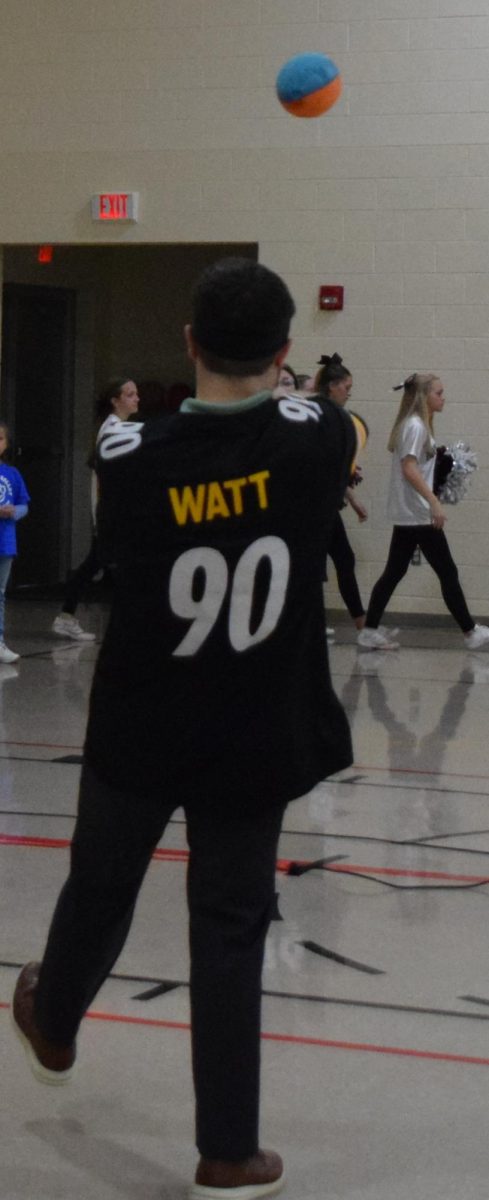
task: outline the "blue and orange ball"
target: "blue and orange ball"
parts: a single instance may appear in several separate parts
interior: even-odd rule
[[[320,116],[334,105],[340,96],[342,88],[342,79],[338,68],[332,60],[322,53],[302,53],[293,57],[284,64],[277,75],[276,90],[280,102],[287,112],[298,117],[309,118]]]

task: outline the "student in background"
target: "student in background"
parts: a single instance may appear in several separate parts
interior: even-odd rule
[[[16,522],[27,514],[30,498],[23,479],[19,471],[4,461],[8,449],[9,439],[8,427],[4,422],[0,422],[0,663],[13,663],[19,659],[19,655],[8,648],[5,643],[4,636],[5,610],[5,595],[13,560],[17,553]]]
[[[336,571],[339,591],[357,629],[361,630],[365,622],[365,610],[363,606],[355,573],[355,556],[347,535],[342,517],[338,510],[328,546],[328,555],[332,560]],[[341,407],[345,407],[349,399],[353,384],[352,374],[337,353],[331,356],[323,355],[320,361],[320,368],[316,375],[314,383],[314,391],[324,395]],[[361,523],[368,519],[368,512],[364,505],[357,499],[354,486],[349,485],[346,489],[342,507],[349,503]],[[334,631],[328,627],[328,637],[334,636]]]
[[[283,395],[291,392],[295,393],[299,390],[298,378],[292,367],[287,363],[285,363],[280,371],[277,390],[275,388],[275,394]]]
[[[52,632],[62,638],[88,642],[95,641],[95,635],[83,629],[75,615],[78,606],[93,579],[101,569],[96,526],[97,486],[95,472],[92,470],[91,495],[92,535],[89,553],[67,580],[61,612],[55,618],[52,627]],[[102,392],[97,409],[99,438],[104,430],[117,427],[121,422],[129,420],[138,411],[139,399],[136,383],[131,379],[122,378],[112,380]]]
[[[489,627],[476,624],[468,609],[455,564],[444,531],[444,526],[447,518],[443,507],[433,490],[436,449],[433,433],[434,414],[443,410],[445,400],[443,384],[436,375],[414,373],[403,383],[403,396],[388,442],[388,448],[392,455],[391,472],[387,509],[394,526],[386,566],[373,588],[363,629],[359,633],[358,644],[366,649],[391,650],[399,645],[390,641],[386,629],[379,626],[382,615],[395,589],[407,571],[415,550],[419,546],[428,563],[437,574],[446,606],[463,633],[466,649],[475,650],[489,646]]]

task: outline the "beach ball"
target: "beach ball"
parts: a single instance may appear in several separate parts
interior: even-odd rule
[[[335,104],[340,95],[342,87],[342,79],[338,68],[332,60],[322,53],[301,53],[288,60],[279,71],[276,82],[276,91],[281,104],[290,113],[298,117],[312,118],[320,116]]]

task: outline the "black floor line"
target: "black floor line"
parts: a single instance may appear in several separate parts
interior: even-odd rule
[[[135,995],[130,999],[147,1002],[157,997],[179,988],[182,985],[178,982],[172,981],[165,981],[149,989]]]
[[[346,855],[333,855],[313,861],[303,863],[296,861],[291,861],[286,872],[287,876],[297,877],[316,869],[322,870],[330,864],[344,860],[349,857]]]
[[[40,658],[49,661],[54,651],[66,650],[68,652],[76,647],[73,642],[65,646],[61,645],[57,645],[47,649],[27,652],[20,655],[21,660]],[[90,659],[87,657],[81,662],[77,658],[77,666],[84,665],[93,665],[95,659]],[[90,647],[95,648],[100,645],[100,641],[90,642]]]
[[[81,765],[83,762],[83,756],[79,754],[73,754],[54,758],[50,761],[54,763],[71,764],[76,764]]]
[[[455,831],[442,833],[435,835],[427,835],[415,840],[424,843],[442,840],[444,838],[476,836],[485,835],[489,834],[489,829],[476,829],[478,830]]]
[[[56,758],[40,757],[23,755],[0,755],[0,761],[15,762],[30,763],[34,762],[40,764],[52,765],[52,763],[66,765],[73,765],[73,758],[70,757],[69,764],[68,763],[66,758],[62,759]]]
[[[444,795],[455,795],[457,799],[464,800],[473,797],[489,798],[489,791],[468,791],[464,789],[444,787],[437,787],[427,783],[421,783],[410,782],[408,778],[404,783],[399,783],[394,781],[384,782],[371,779],[365,777],[363,786],[373,788],[377,790],[407,790],[428,792],[429,794]],[[335,785],[342,781],[333,781],[329,782]],[[396,768],[396,774],[400,774],[399,769]],[[410,771],[409,775],[412,780],[412,775]],[[442,770],[439,774],[443,774]]]
[[[469,791],[446,787],[435,787],[425,782],[421,784],[408,781],[402,783],[394,782],[385,782],[369,779],[365,776],[360,776],[352,780],[329,780],[329,786],[339,787],[352,783],[356,784],[358,779],[362,779],[364,787],[374,788],[378,790],[406,790],[427,792],[431,795],[455,795],[460,802],[474,798],[489,799],[489,791]],[[72,765],[72,761],[68,762],[67,758],[55,758],[8,754],[0,754],[0,761],[24,762],[28,763],[33,762],[44,764],[61,763],[65,765]]]
[[[435,851],[444,851],[448,853],[485,856],[489,855],[489,850],[479,850],[475,848],[442,845],[438,844],[432,845],[430,839],[426,840],[422,838],[409,840],[384,839],[366,835],[338,834],[329,832],[318,835],[329,841],[335,840],[370,843],[396,846],[400,848],[424,848]],[[445,835],[456,837],[460,835],[454,834]],[[306,836],[299,832],[296,836]],[[476,830],[474,836],[478,835]]]
[[[320,956],[361,972],[372,975],[383,975],[386,973],[382,970],[349,958],[326,948],[313,941],[305,940],[297,943],[306,949]]]
[[[464,801],[473,798],[489,799],[489,791],[468,791],[464,789],[444,787],[435,787],[425,782],[421,784],[408,781],[400,783],[394,781],[386,782],[370,779],[365,775],[360,775],[351,779],[341,780],[328,780],[329,786],[340,787],[352,783],[356,785],[362,779],[363,786],[373,788],[377,790],[401,790],[422,791],[438,795],[455,795],[459,801]],[[74,759],[70,756],[59,758],[40,757],[24,755],[0,754],[0,761],[24,762],[28,763],[33,762],[44,764],[60,763],[64,765],[73,765]],[[396,769],[396,775],[400,771]]]
[[[417,1015],[430,1016],[487,1022],[489,1018],[489,1014],[437,1008],[425,1006],[406,1005],[395,1003],[300,993],[263,989],[262,995],[268,998],[282,1000],[324,1004],[333,1006],[363,1008],[372,1010],[389,1011]],[[175,980],[167,981],[145,976],[113,973],[108,978],[123,982],[150,984],[160,987],[169,983],[172,989],[189,987],[189,980]],[[25,963],[4,962],[0,961],[0,969],[21,970]],[[489,1006],[489,1001],[469,996],[459,998]]]

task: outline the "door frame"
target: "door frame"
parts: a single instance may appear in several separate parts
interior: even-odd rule
[[[72,493],[73,459],[74,390],[76,335],[76,290],[72,288],[30,283],[4,282],[3,287],[1,347],[1,391],[2,407],[11,435],[12,463],[22,470],[22,461],[14,456],[17,441],[16,418],[16,372],[19,348],[17,334],[19,311],[17,300],[24,296],[57,295],[63,293],[66,303],[66,320],[63,342],[62,387],[60,440],[62,448],[59,495],[60,502],[57,516],[58,578],[53,584],[58,583],[66,577],[71,561],[72,521],[73,499]]]

